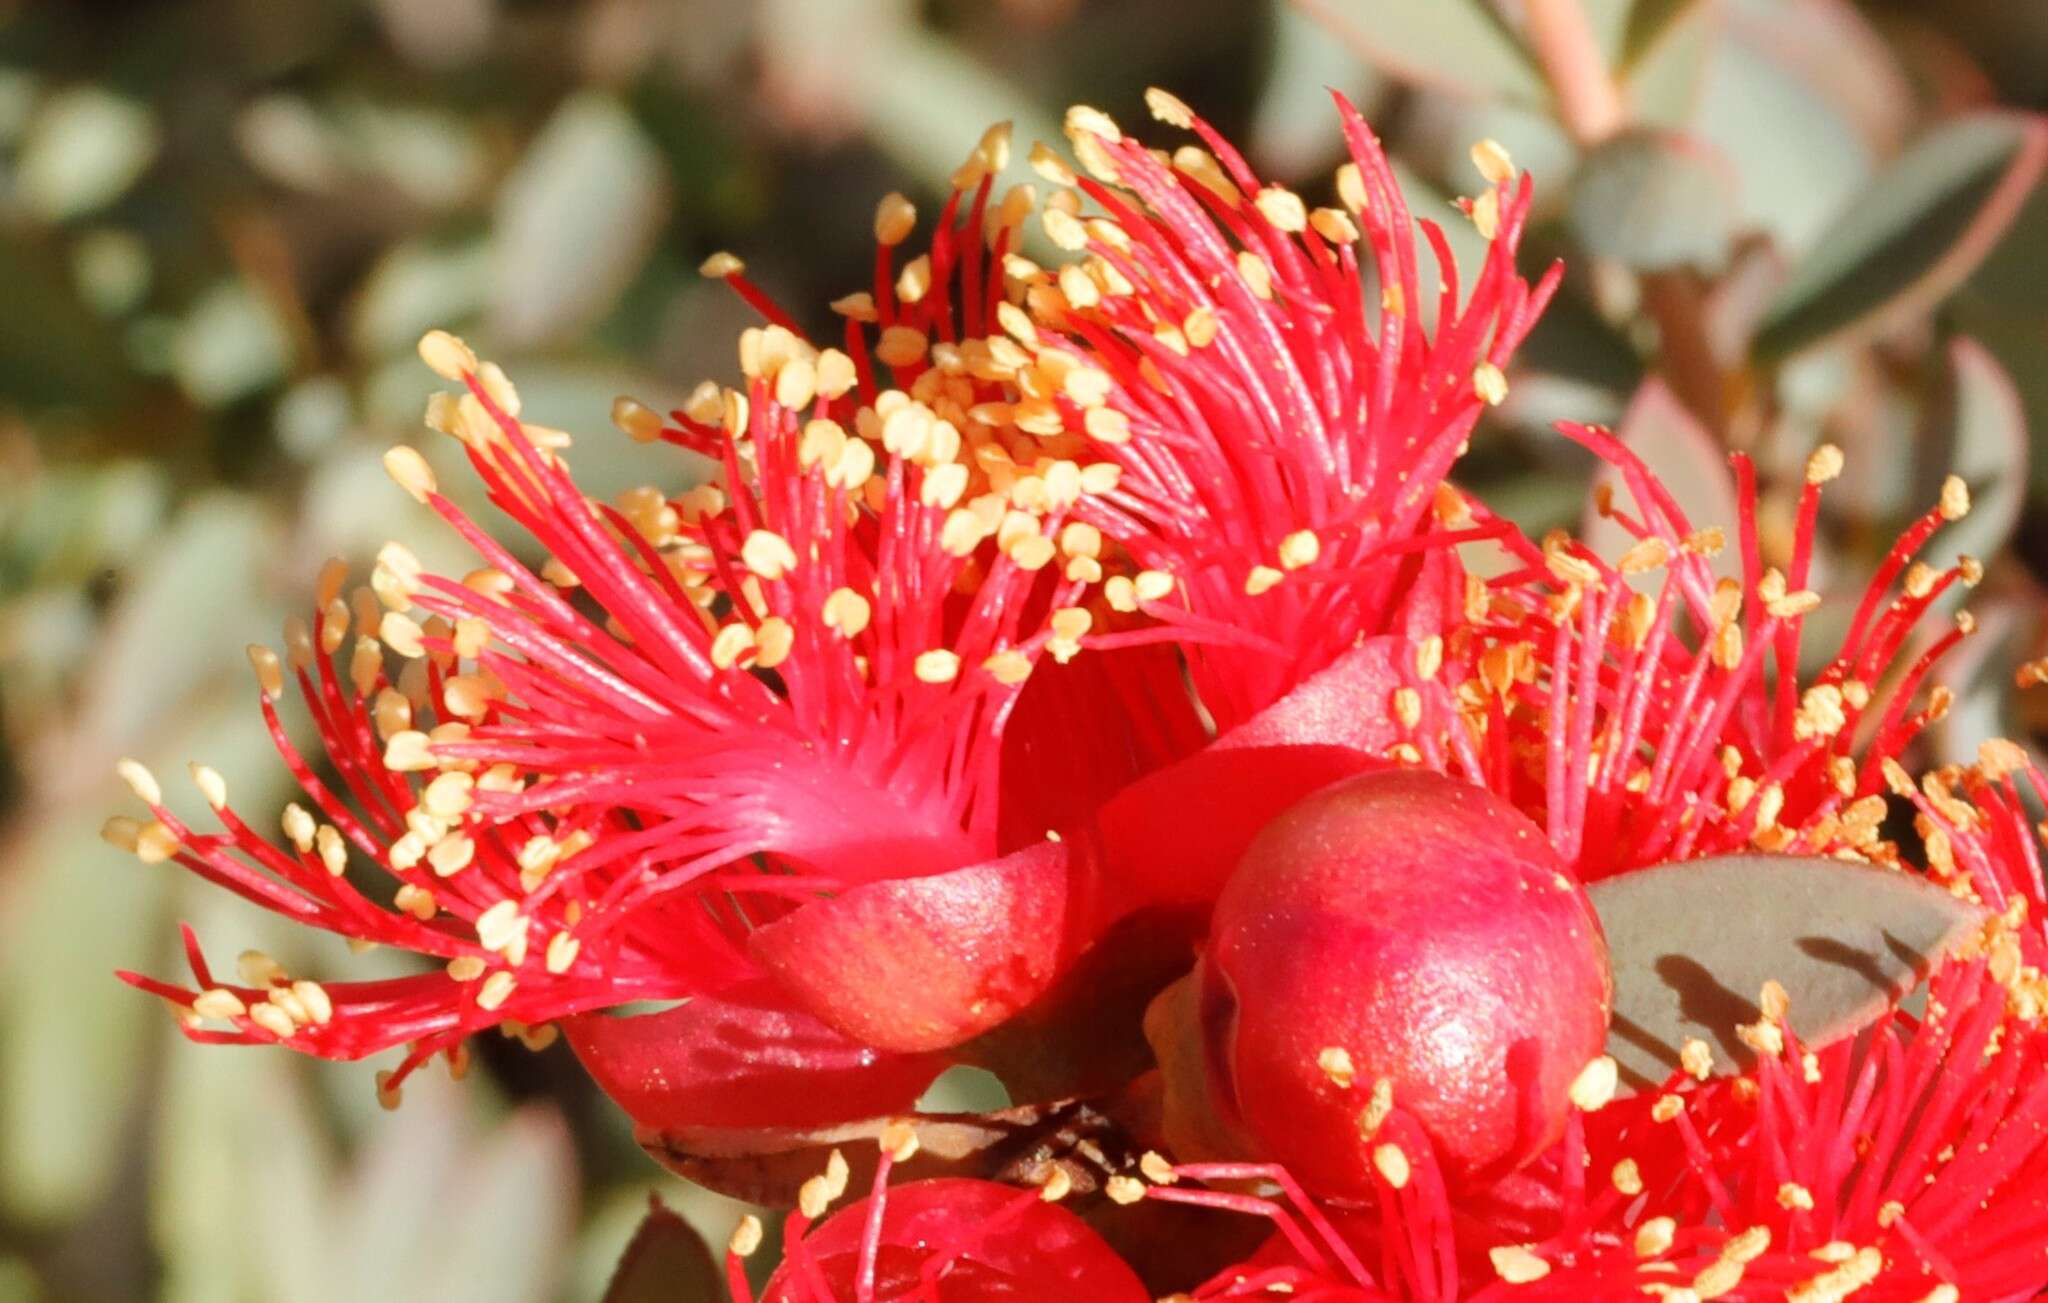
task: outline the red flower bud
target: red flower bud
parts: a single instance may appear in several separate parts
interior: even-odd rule
[[[1352,778],[1312,796],[1276,819],[1255,840],[1223,891],[1199,974],[1200,1021],[1221,1108],[1314,1191],[1360,1197],[1374,1188],[1372,1100],[1378,1083],[1430,1133],[1448,1176],[1461,1183],[1499,1175],[1529,1161],[1560,1136],[1574,1078],[1603,1048],[1612,993],[1604,937],[1587,897],[1533,822],[1490,793],[1429,772],[1387,771]]]

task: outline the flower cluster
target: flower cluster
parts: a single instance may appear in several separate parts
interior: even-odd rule
[[[569,473],[567,435],[522,421],[514,384],[452,335],[429,334],[420,353],[452,386],[426,412],[531,546],[495,540],[449,498],[418,451],[393,449],[390,474],[476,550],[480,569],[441,577],[393,543],[360,588],[331,564],[311,617],[251,654],[276,747],[305,792],[272,838],[238,816],[213,770],[193,769],[221,830],[179,821],[146,770],[123,764],[153,819],[110,823],[109,838],[315,928],[430,959],[412,975],[366,983],[296,978],[254,952],[218,976],[188,932],[189,985],[123,974],[169,1003],[193,1040],[281,1044],[332,1059],[404,1051],[378,1088],[394,1104],[406,1075],[494,1025],[544,1045],[557,1028],[649,1137],[820,1134],[882,1118],[869,1197],[814,1226],[849,1183],[844,1157],[804,1184],[768,1299],[1265,1297],[2021,1298],[2048,1284],[2048,907],[2026,805],[2048,782],[2011,743],[1915,780],[1901,761],[1945,702],[1921,681],[1969,623],[1914,641],[1974,561],[1935,571],[1913,557],[1969,501],[1959,481],[1895,547],[1823,668],[1801,645],[1820,492],[1841,461],[1825,447],[1809,461],[1790,553],[1767,565],[1755,523],[1756,473],[1738,458],[1742,519],[1699,523],[1606,431],[1563,430],[1619,468],[1633,505],[1601,504],[1636,541],[1617,559],[1561,535],[1534,541],[1447,479],[1559,278],[1516,270],[1532,186],[1495,144],[1472,151],[1485,188],[1458,206],[1488,244],[1477,278],[1461,286],[1444,233],[1411,215],[1371,129],[1340,100],[1349,154],[1327,208],[1268,183],[1177,98],[1151,91],[1153,114],[1200,141],[1160,154],[1088,108],[1067,115],[1073,162],[1032,150],[1049,192],[994,187],[1010,148],[1000,129],[976,146],[921,251],[905,256],[918,216],[900,195],[878,206],[873,287],[835,302],[841,337],[815,341],[722,253],[704,264],[763,314],[738,344],[744,387],[706,385],[668,416],[621,398],[613,423],[716,464],[708,483],[591,501]],[[1762,991],[1743,1066],[1694,1041],[1670,1079],[1622,1087],[1604,1056],[1543,1086],[1535,1157],[1475,1184],[1441,1115],[1335,1044],[1314,1060],[1362,1144],[1361,1188],[1302,1188],[1234,1094],[1232,1008],[1184,983],[1247,849],[1310,793],[1393,771],[1459,785],[1530,827],[1528,861],[1563,892],[1650,866],[1740,851],[1850,859],[1926,877],[1982,909],[1982,926],[1932,973],[1923,1003],[1811,1048],[1789,1027],[1783,990]],[[990,1067],[1021,1101],[1097,1100],[1143,1155],[1084,1176],[1055,1163],[1031,1190],[961,1175],[891,1184],[919,1147],[909,1110],[943,1068]],[[1271,1234],[1199,1279],[1132,1244],[1141,1216],[1244,1212]],[[294,687],[325,753],[298,752],[278,710]],[[1450,881],[1424,866],[1403,879],[1425,919]],[[1603,972],[1574,989],[1595,1029],[1606,1021]],[[758,1225],[735,1237],[730,1276],[741,1299]],[[1049,267],[1024,253],[1029,222],[1066,256]],[[1415,824],[1472,854],[1453,813]],[[643,1000],[681,1002],[655,1015],[602,1012]]]

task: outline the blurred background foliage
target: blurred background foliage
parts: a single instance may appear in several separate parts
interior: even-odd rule
[[[369,1068],[186,1047],[158,1007],[112,980],[114,966],[174,969],[178,919],[323,974],[376,968],[99,843],[121,753],[170,773],[196,755],[223,771],[247,812],[285,800],[240,652],[307,599],[319,562],[403,536],[431,561],[462,562],[377,465],[389,442],[414,436],[429,378],[411,354],[424,327],[459,328],[518,378],[531,418],[586,433],[576,467],[596,494],[689,473],[604,429],[614,393],[672,400],[705,374],[729,379],[745,311],[695,266],[726,246],[806,321],[865,276],[873,199],[897,187],[932,210],[986,121],[1014,119],[1021,142],[1054,137],[1061,107],[1083,99],[1137,124],[1150,82],[1192,100],[1273,176],[1322,198],[1339,151],[1325,87],[1357,96],[1391,143],[1419,212],[1442,219],[1461,260],[1478,242],[1448,201],[1477,187],[1465,149],[1482,135],[1501,139],[1540,186],[1528,266],[1564,256],[1571,273],[1464,472],[1531,528],[1601,523],[1587,509],[1588,462],[1544,430],[1561,416],[1615,424],[1705,521],[1733,521],[1725,449],[1749,449],[1764,469],[1766,544],[1781,549],[1805,453],[1824,437],[1848,451],[1848,475],[1829,491],[1820,586],[1862,574],[1955,467],[1978,503],[1950,545],[1986,560],[1977,635],[1944,672],[1957,704],[1932,745],[1962,755],[1992,731],[2039,740],[2048,719],[2018,713],[2009,667],[2048,649],[2040,585],[2048,560],[2048,273],[2047,6],[1996,0],[1223,0],[78,0],[0,3],[0,1038],[0,1300],[594,1299],[654,1189],[721,1241],[739,1209],[660,1177],[563,1051],[491,1044],[461,1087],[420,1076],[395,1118],[377,1112]],[[1590,22],[1592,74],[1559,82],[1558,15]]]

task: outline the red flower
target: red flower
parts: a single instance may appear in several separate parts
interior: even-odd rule
[[[1943,702],[1914,707],[1925,672],[1967,622],[1900,669],[1910,632],[1974,562],[1935,572],[1911,558],[1968,501],[1959,483],[1898,543],[1826,667],[1798,676],[1817,500],[1840,455],[1814,455],[1785,567],[1763,565],[1753,469],[1739,458],[1741,579],[1717,580],[1706,558],[1722,548],[1604,431],[1564,430],[1624,471],[1636,544],[1612,562],[1561,536],[1536,542],[1443,483],[1557,277],[1528,286],[1513,268],[1531,190],[1494,145],[1474,151],[1491,187],[1464,207],[1491,247],[1475,285],[1459,287],[1441,233],[1419,222],[1445,277],[1426,330],[1412,221],[1369,129],[1342,104],[1351,157],[1329,210],[1265,184],[1178,100],[1154,91],[1153,112],[1203,140],[1162,161],[1090,109],[1067,118],[1085,179],[1044,153],[1046,234],[1080,259],[1054,271],[1015,252],[1034,195],[992,193],[1006,138],[984,137],[921,255],[897,265],[915,216],[899,197],[880,206],[874,291],[844,299],[841,347],[814,345],[721,254],[706,264],[768,317],[740,343],[746,391],[705,390],[668,420],[622,399],[615,423],[715,459],[716,485],[589,502],[561,459],[567,436],[525,425],[504,374],[437,332],[421,352],[461,392],[430,404],[428,424],[461,440],[488,494],[549,557],[535,570],[463,515],[413,451],[391,453],[393,476],[470,541],[486,567],[460,579],[428,575],[396,545],[352,596],[330,568],[312,624],[287,631],[287,659],[337,782],[296,752],[276,714],[286,662],[253,652],[277,746],[306,792],[276,845],[236,817],[212,771],[196,770],[223,831],[179,823],[140,768],[127,769],[156,822],[112,825],[112,838],[318,928],[427,955],[441,967],[378,983],[294,981],[258,956],[219,982],[188,937],[193,988],[127,975],[171,1003],[196,1040],[280,1042],[332,1058],[410,1047],[386,1086],[475,1031],[506,1022],[539,1040],[560,1019],[596,1078],[645,1126],[802,1129],[901,1112],[948,1062],[992,1065],[1021,1096],[1115,1095],[1141,1137],[1152,1088],[1137,1011],[1192,964],[1209,912],[1255,834],[1310,792],[1367,769],[1410,765],[1478,785],[1528,817],[1582,882],[1740,848],[1853,858],[1931,875],[1994,917],[1977,944],[1933,973],[1924,1015],[1897,1009],[1858,1038],[1805,1050],[1766,990],[1749,1072],[1715,1078],[1696,1052],[1663,1088],[1617,1099],[1601,1059],[1575,1083],[1561,1141],[1486,1189],[1449,1182],[1417,1109],[1359,1082],[1370,1164],[1342,1204],[1306,1190],[1241,1133],[1221,1137],[1226,1162],[1145,1164],[1107,1178],[1111,1194],[1271,1217],[1272,1242],[1197,1295],[1443,1300],[1517,1291],[1563,1297],[2019,1297],[2048,1284],[2048,1114],[2041,867],[2020,796],[2048,785],[2010,744],[1914,783],[1900,757]],[[914,1288],[961,1300],[1053,1281],[1096,1298],[1146,1290],[1068,1213],[991,1183],[888,1186],[890,1141],[869,1201],[808,1233],[845,1178],[800,1205],[771,1300]],[[1508,553],[1506,574],[1468,577],[1456,548],[1486,541]],[[1891,801],[1918,813],[1916,845],[1886,840]],[[685,1001],[655,1016],[595,1016],[642,998]]]
[[[1960,482],[1905,536],[1871,585],[1838,654],[1808,683],[1795,673],[1819,487],[1840,469],[1839,453],[1823,448],[1809,463],[1790,580],[1758,566],[1753,474],[1738,458],[1746,584],[1714,583],[1704,559],[1720,540],[1696,532],[1636,461],[1600,431],[1567,431],[1620,464],[1644,514],[1621,518],[1641,540],[1617,568],[1563,538],[1514,545],[1526,565],[1474,591],[1466,627],[1451,639],[1438,707],[1453,771],[1509,797],[1547,824],[1552,842],[1589,880],[1659,861],[1749,848],[1851,857],[1929,875],[1990,912],[1983,936],[1932,974],[1923,1015],[1896,1008],[1861,1036],[1808,1050],[1784,1022],[1784,992],[1764,992],[1762,1019],[1744,1034],[1760,1059],[1750,1072],[1716,1077],[1704,1042],[1663,1088],[1594,1104],[1549,1156],[1484,1195],[1448,1197],[1434,1150],[1399,1108],[1381,1109],[1380,1194],[1370,1207],[1327,1218],[1299,1191],[1293,1201],[1313,1229],[1276,1239],[1260,1280],[1415,1300],[1475,1297],[1618,1298],[1688,1289],[1695,1298],[1891,1299],[2026,1298],[2048,1285],[2048,1025],[2048,935],[2039,848],[2021,796],[2048,797],[2048,781],[2012,743],[1988,743],[1977,765],[1909,778],[1897,755],[1946,702],[1909,705],[1932,660],[1971,628],[1967,617],[1894,676],[1908,634],[1950,584],[1975,580],[1973,560],[1937,572],[1910,559],[1940,525],[1968,510]],[[1920,853],[1883,839],[1888,795],[1915,810]],[[1255,1292],[1234,1270],[1201,1291],[1202,1298]],[[1634,592],[1623,577],[1663,569],[1656,594]],[[1182,1166],[1180,1178],[1232,1177],[1229,1168]],[[1187,1199],[1182,1188],[1153,1187],[1152,1198]]]
[[[512,383],[449,335],[428,335],[421,355],[462,391],[429,404],[428,424],[459,439],[489,496],[548,556],[533,569],[444,497],[423,458],[400,447],[386,461],[396,479],[465,538],[485,567],[459,579],[426,574],[403,546],[387,547],[366,589],[329,567],[311,626],[289,630],[286,661],[252,648],[274,737],[309,800],[287,811],[282,846],[238,818],[209,777],[223,832],[187,828],[136,774],[156,819],[133,844],[309,925],[432,957],[441,970],[377,983],[294,983],[265,963],[220,981],[191,943],[194,989],[128,976],[170,1001],[197,1040],[273,1041],[334,1058],[411,1047],[386,1086],[475,1031],[504,1021],[528,1028],[629,1001],[700,996],[653,1027],[580,1019],[575,1036],[598,1074],[646,1120],[703,1108],[706,1082],[723,1082],[734,1111],[809,1095],[800,1067],[838,1062],[870,1074],[857,1107],[907,1103],[940,1064],[926,1053],[962,1043],[1027,1007],[1114,921],[1163,898],[1201,900],[1267,812],[1397,739],[1385,698],[1398,627],[1441,623],[1446,543],[1430,512],[1497,367],[1541,306],[1511,268],[1529,187],[1496,189],[1497,252],[1461,316],[1448,295],[1434,341],[1416,324],[1413,238],[1378,145],[1346,106],[1356,161],[1344,188],[1367,222],[1384,284],[1380,349],[1360,318],[1351,218],[1260,186],[1210,130],[1223,159],[1168,172],[1094,114],[1073,117],[1082,157],[1121,170],[1155,208],[1144,216],[1095,181],[1080,183],[1116,217],[1083,228],[1065,191],[1046,208],[1049,231],[1094,253],[1056,277],[1011,253],[1030,194],[990,201],[1007,134],[991,132],[964,170],[926,254],[894,265],[914,215],[899,197],[880,205],[875,291],[843,299],[844,349],[808,344],[724,254],[706,264],[770,318],[740,342],[747,392],[705,389],[669,422],[623,399],[615,423],[715,458],[720,479],[672,499],[649,489],[603,505],[581,495],[562,456],[568,436],[522,424]],[[1224,780],[1265,789],[1201,839],[1209,867],[1191,876],[1155,852],[1161,824]],[[1228,733],[1198,764],[1103,811],[1106,799],[1196,750],[1206,736],[1167,640],[1186,646],[1205,708]],[[341,784],[330,787],[293,747],[276,713],[287,662]],[[750,1055],[738,1078],[685,1049],[741,1025],[785,1051]],[[367,893],[349,868],[367,860],[396,891]]]

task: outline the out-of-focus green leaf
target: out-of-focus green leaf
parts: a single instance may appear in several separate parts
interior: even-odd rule
[[[2048,123],[2029,115],[1986,111],[1962,117],[1932,131],[1884,169],[1846,210],[1827,238],[1803,262],[1779,294],[1753,345],[1759,358],[1776,359],[1842,333],[1872,328],[1889,318],[1930,307],[1971,273],[2011,222],[2048,161]]]
[[[169,498],[169,478],[158,465],[138,460],[108,460],[92,466],[55,467],[35,477],[19,500],[10,493],[0,497],[0,593],[38,584],[62,583],[83,584],[98,570],[124,562],[153,535],[165,513]]]
[[[260,564],[277,546],[262,508],[221,492],[193,498],[159,539],[157,548],[130,582],[105,627],[100,652],[80,675],[81,708],[66,742],[93,783],[101,781],[101,765],[172,730],[190,697],[215,686],[250,699],[246,669],[234,669],[246,642],[273,637]]]
[[[81,299],[104,316],[119,316],[133,309],[148,291],[152,270],[148,247],[130,232],[106,228],[82,235],[72,248],[72,271]]]
[[[1622,80],[1634,122],[1641,126],[1680,129],[1692,127],[1705,91],[1707,71],[1722,38],[1721,10],[1715,0],[1643,0],[1631,8],[1631,28],[1624,38],[1629,50]],[[1637,34],[1635,15],[1661,10],[1659,25]]]
[[[1327,26],[1379,69],[1401,80],[1443,87],[1479,97],[1503,97],[1536,104],[1548,103],[1549,93],[1529,56],[1486,5],[1478,0],[1294,0],[1298,7]]]
[[[1737,496],[1724,449],[1658,378],[1652,376],[1639,388],[1617,428],[1617,436],[1647,467],[1653,478],[1665,486],[1694,529],[1718,526],[1731,529],[1737,521]],[[1636,540],[1618,524],[1600,515],[1589,500],[1580,535],[1599,554],[1612,560]],[[1635,501],[1619,471],[1603,462],[1595,476],[1595,490],[1612,489],[1616,503],[1640,519],[1644,507]],[[1713,563],[1723,576],[1736,574],[1740,562],[1728,548]],[[1662,579],[1655,576],[1631,576],[1631,582],[1653,592]]]
[[[949,42],[938,39],[901,18],[907,8],[899,3],[849,8],[829,0],[775,0],[760,7],[767,47],[773,49],[779,77],[795,92],[797,80],[807,80],[800,94],[817,98],[807,109],[821,118],[858,122],[875,146],[933,190],[943,191],[987,125],[1008,120],[1018,141],[1060,141],[1059,124],[1027,90]],[[848,61],[849,45],[864,52]]]
[[[1629,0],[1625,25],[1621,35],[1618,64],[1625,68],[1633,65],[1659,43],[1669,38],[1677,24],[1694,20],[1702,11],[1712,7],[1713,0]]]
[[[2018,318],[2035,319],[2048,315],[2048,185],[2036,184],[2009,228],[1968,281],[1968,293],[1982,303]]]
[[[657,1197],[650,1197],[648,1211],[624,1252],[601,1303],[722,1303],[725,1293],[722,1274],[702,1236],[688,1222],[662,1204]]]
[[[160,145],[159,129],[149,108],[100,87],[87,85],[60,91],[44,102],[30,124],[15,174],[17,192],[30,209],[48,220],[63,220],[96,210],[118,198],[148,168]]]
[[[165,1264],[162,1303],[211,1303],[215,1300],[286,1298],[322,1303],[329,1299],[325,1259],[333,1252],[326,1205],[336,1172],[306,1091],[302,1066],[288,1053],[272,1049],[227,1051],[178,1043],[169,1047],[164,1092],[159,1103],[150,1205],[152,1228]],[[195,922],[206,934],[225,927],[237,913],[192,893]]]
[[[121,362],[120,340],[107,323],[80,303],[60,249],[51,241],[10,234],[0,241],[0,285],[6,286],[8,309],[0,314],[0,390],[15,404],[103,409],[123,399],[132,379]]]
[[[1419,88],[1408,95],[1393,148],[1404,159],[1437,180],[1444,189],[1475,194],[1484,184],[1471,159],[1472,142],[1490,138],[1508,150],[1515,165],[1532,176],[1538,215],[1559,205],[1569,192],[1566,182],[1579,161],[1576,147],[1550,113],[1518,103],[1476,100],[1447,92]],[[1334,129],[1326,114],[1323,130],[1327,137]]]
[[[572,333],[606,311],[640,268],[665,218],[669,194],[657,151],[627,110],[610,96],[586,91],[563,103],[499,191],[490,263],[490,323],[497,342],[523,347]]]
[[[352,398],[344,382],[333,376],[316,376],[296,384],[279,399],[272,416],[279,446],[296,457],[310,458],[331,446],[345,435],[354,417]]]
[[[577,1172],[565,1125],[551,1109],[532,1106],[493,1126],[445,1177],[430,1214],[411,1229],[419,1248],[411,1254],[414,1274],[388,1273],[383,1289],[355,1297],[387,1297],[414,1288],[425,1298],[473,1297],[499,1303],[544,1303],[554,1295],[556,1273],[561,1270],[576,1200]]]
[[[351,316],[350,332],[353,348],[366,357],[410,354],[419,337],[428,329],[451,327],[475,314],[490,297],[496,257],[486,241],[450,247],[422,242],[401,243],[388,251],[365,280]]]
[[[44,1295],[34,1270],[26,1261],[11,1255],[0,1256],[0,1303],[40,1303]]]
[[[467,199],[483,180],[485,157],[472,126],[459,117],[443,112],[406,106],[394,106],[359,97],[341,102],[333,113],[360,170],[385,179],[411,200],[431,208],[446,208]],[[595,173],[592,179],[612,179]],[[595,142],[594,134],[581,143]],[[535,146],[549,138],[544,134]]]
[[[1384,79],[1299,9],[1282,3],[1274,11],[1273,47],[1264,92],[1260,95],[1245,147],[1264,166],[1280,177],[1304,175],[1341,149],[1330,93],[1334,88],[1348,95],[1368,115],[1385,87]]]
[[[1784,52],[1743,34],[1729,33],[1705,57],[1704,79],[1690,126],[1703,140],[1722,151],[1740,179],[1738,216],[1743,227],[1763,230],[1789,253],[1803,252],[1824,236],[1831,245],[1836,237],[1828,224],[1871,171],[1874,151],[1852,123],[1821,91],[1784,62]]]
[[[1701,0],[1580,0],[1607,67],[1622,73],[1652,45],[1664,37],[1673,23],[1688,11],[1701,7]]]
[[[290,361],[291,341],[271,305],[246,280],[226,280],[204,293],[185,316],[174,338],[171,365],[177,382],[196,403],[210,407],[224,406],[270,385],[282,377]]]
[[[279,93],[255,99],[242,108],[232,125],[236,142],[247,161],[275,182],[299,189],[318,192],[336,187],[345,175],[344,147],[335,128],[309,103],[299,96]]]
[[[1723,159],[1694,139],[1669,133],[1633,132],[1603,143],[1586,159],[1577,176],[1568,213],[1574,233],[1589,252],[1645,271],[1688,265],[1714,268],[1724,259],[1735,212],[1737,181]]]
[[[170,881],[163,872],[147,873],[97,839],[98,813],[81,803],[56,808],[37,827],[18,830],[0,850],[9,884],[0,966],[0,1067],[0,1205],[11,1218],[49,1229],[74,1218],[103,1192],[115,1168],[150,1034],[164,1016],[154,1002],[119,985],[110,972],[120,954],[142,962],[155,953]],[[115,792],[104,792],[110,811]]]
[[[478,1082],[451,1083],[441,1071],[423,1069],[406,1084],[406,1102],[370,1129],[347,1197],[333,1212],[329,1299],[488,1299],[494,1303],[542,1303],[553,1296],[575,1207],[575,1162],[560,1117],[548,1108],[525,1108],[482,1129],[469,1116],[487,1088]],[[377,1255],[357,1252],[365,1244],[377,1245]]]
[[[39,88],[39,79],[33,73],[21,68],[0,68],[0,143],[12,145],[20,140],[31,122]]]
[[[1937,534],[1921,559],[1934,566],[1948,566],[1961,554],[1987,559],[2002,547],[2020,518],[2028,481],[2028,432],[2021,399],[2010,377],[1988,350],[1972,339],[1959,337],[1949,341],[1940,391],[1928,408],[1928,425],[1915,447],[1921,459],[1920,499],[1934,502],[1943,478],[1952,473],[1961,477],[1972,491],[1972,511]]]
[[[0,947],[0,1117],[0,1202],[24,1220],[65,1220],[91,1201],[110,1179],[158,1007],[112,979],[116,965],[150,966],[169,938],[162,912],[175,869],[142,866],[97,840],[101,819],[132,802],[107,775],[116,756],[134,753],[168,778],[196,755],[214,763],[245,796],[265,800],[279,771],[243,677],[220,678],[244,642],[259,635],[264,609],[255,567],[271,549],[263,514],[249,505],[220,496],[195,500],[159,538],[158,550],[137,570],[104,626],[103,640],[74,686],[80,702],[73,724],[47,744],[34,777],[41,813],[0,850],[0,880],[16,884]],[[201,804],[195,792],[170,782],[168,803],[188,811]]]

